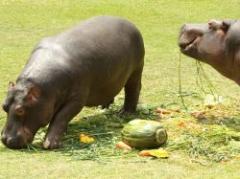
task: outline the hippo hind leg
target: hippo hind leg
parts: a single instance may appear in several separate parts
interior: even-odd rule
[[[134,72],[130,77],[127,82],[125,86],[125,98],[124,105],[122,111],[124,113],[132,113],[136,112],[136,109],[139,98],[139,96],[141,88],[141,83],[142,71],[142,67],[141,69]]]

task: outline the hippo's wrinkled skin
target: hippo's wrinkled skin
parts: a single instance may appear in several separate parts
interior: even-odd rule
[[[179,45],[181,52],[191,57],[209,64],[219,72],[228,78],[233,80],[240,85],[240,21],[234,20],[228,20],[222,21],[212,20],[205,24],[186,24],[182,26],[179,37]]]
[[[123,112],[135,112],[141,87],[141,78],[144,62],[144,46],[142,36],[135,26],[126,20],[115,17],[103,16],[90,19],[67,31],[55,36],[45,38],[36,46],[23,70],[17,79],[16,84],[10,83],[6,100],[3,104],[3,108],[7,113],[7,121],[2,132],[2,141],[7,147],[15,149],[22,148],[31,143],[38,129],[49,124],[43,147],[47,149],[52,149],[60,146],[60,139],[66,130],[68,122],[86,106],[94,106],[101,105],[105,107],[112,103],[114,98],[124,86],[125,92],[125,99],[123,108]]]

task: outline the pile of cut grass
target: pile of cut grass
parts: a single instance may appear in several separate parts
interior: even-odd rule
[[[157,117],[153,112],[153,108],[142,108],[137,114],[131,115],[121,115],[119,112],[120,107],[113,105],[110,109],[106,110],[102,110],[99,108],[87,108],[82,112],[85,117],[78,116],[69,124],[67,133],[63,139],[63,148],[57,149],[56,148],[55,152],[59,152],[69,157],[74,160],[90,160],[105,161],[113,159],[122,158],[136,157],[138,152],[137,150],[134,150],[130,153],[125,153],[125,152],[115,148],[115,144],[121,140],[121,130],[124,125],[129,121],[136,118],[149,119],[153,119]],[[46,132],[46,128],[44,129],[40,129],[36,135],[33,144],[29,146],[27,150],[29,150],[32,152],[42,152],[41,143],[43,142],[44,136]],[[79,137],[82,133],[94,137],[95,142],[91,144],[85,144],[80,142]]]
[[[168,130],[170,135],[168,144],[167,149],[171,151],[181,150],[187,153],[191,158],[196,159],[204,159],[217,162],[229,160],[240,156],[240,131],[237,127],[233,127],[232,123],[240,123],[240,118],[238,112],[234,111],[232,106],[226,106],[220,105],[208,110],[204,106],[197,116],[193,117],[189,114],[185,114],[182,118],[177,118],[170,121],[169,120],[164,122],[166,127]],[[223,113],[218,113],[219,110]]]
[[[216,162],[227,161],[240,156],[240,129],[231,127],[229,124],[240,122],[240,118],[238,115],[238,111],[231,106],[218,105],[212,108],[198,107],[198,110],[201,115],[193,117],[189,112],[183,111],[172,112],[160,118],[155,111],[156,107],[143,106],[136,115],[121,116],[117,111],[121,108],[117,105],[113,105],[109,110],[102,110],[99,108],[89,109],[87,108],[83,113],[90,114],[83,117],[79,116],[75,118],[73,122],[69,126],[68,131],[63,140],[63,148],[55,150],[55,151],[67,156],[74,160],[110,161],[114,159],[125,158],[133,159],[138,157],[138,150],[134,150],[129,153],[126,153],[115,148],[115,144],[121,140],[121,129],[129,120],[137,118],[153,120],[157,120],[161,122],[163,126],[167,129],[169,138],[167,144],[163,148],[170,152],[174,153],[180,151],[188,154],[191,159],[196,160],[204,160]],[[39,131],[35,139],[34,145],[30,146],[28,150],[35,152],[40,152],[42,151],[40,143],[42,142],[45,133],[45,129]],[[95,137],[95,142],[91,144],[84,144],[79,141],[80,132]],[[218,113],[219,110],[223,113]]]

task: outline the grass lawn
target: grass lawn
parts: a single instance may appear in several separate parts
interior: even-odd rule
[[[98,108],[86,108],[73,120],[69,126],[68,134],[64,137],[64,147],[58,150],[46,151],[41,149],[40,145],[46,129],[39,130],[33,145],[23,150],[9,150],[0,143],[0,178],[114,178],[239,178],[240,158],[240,132],[239,87],[233,82],[221,76],[213,69],[206,65],[202,65],[213,86],[205,79],[197,86],[196,79],[202,76],[197,72],[195,61],[180,54],[177,45],[177,39],[180,26],[187,22],[206,22],[210,19],[238,19],[240,14],[239,8],[240,2],[236,0],[181,0],[120,0],[116,1],[107,0],[0,0],[0,101],[4,100],[9,81],[14,81],[23,67],[34,45],[43,37],[57,33],[87,18],[98,15],[112,15],[124,17],[135,23],[142,33],[144,38],[146,51],[145,64],[143,76],[143,88],[141,94],[138,115],[121,117],[116,114],[123,102],[123,92],[118,95],[113,106],[109,110],[103,111]],[[120,130],[128,119],[140,118],[160,120],[167,129],[169,134],[169,141],[164,148],[170,152],[170,157],[166,159],[153,159],[137,157],[138,150],[125,154],[115,149],[115,143],[120,140]],[[209,109],[203,105],[204,97],[214,89],[215,94],[223,97],[224,101],[222,105]],[[78,135],[82,132],[86,132],[95,136],[96,142],[90,146],[81,144],[78,139]],[[180,110],[180,112],[174,112],[161,118],[154,112],[157,107]],[[181,58],[181,90],[186,108],[183,105],[179,96],[179,58]],[[6,116],[4,112],[0,109],[0,130],[4,125]],[[190,116],[193,111],[199,112],[196,118]]]

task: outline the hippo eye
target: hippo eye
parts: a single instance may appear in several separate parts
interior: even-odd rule
[[[21,116],[25,114],[25,111],[22,106],[18,105],[15,107],[15,111],[17,115]]]

